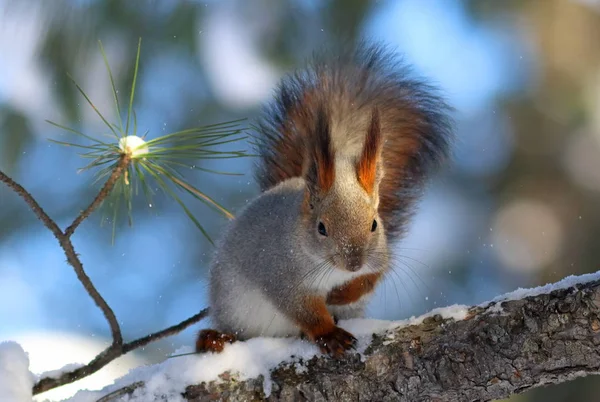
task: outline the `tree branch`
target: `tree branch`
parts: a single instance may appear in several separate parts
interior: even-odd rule
[[[130,351],[146,345],[157,340],[179,333],[188,327],[198,322],[209,315],[209,308],[205,308],[195,315],[185,320],[178,324],[165,329],[143,337],[123,345],[123,353],[126,353]]]
[[[65,384],[71,383],[92,374],[96,372],[117,358],[133,350],[146,345],[149,343],[177,333],[198,322],[208,315],[209,309],[205,308],[199,313],[185,320],[180,323],[150,335],[138,339],[125,344],[119,345],[114,343],[98,355],[86,365],[69,372],[63,373],[59,378],[44,378],[38,381],[34,386],[33,391],[33,396]]]
[[[29,192],[0,170],[0,180],[19,195],[29,206],[36,215],[55,236],[64,252],[68,262],[73,268],[77,277],[95,303],[102,312],[110,326],[111,332],[113,339],[113,344],[121,345],[123,341],[121,331],[116,317],[113,311],[95,287],[89,277],[86,273],[80,260],[74,248],[69,235],[63,233],[54,220],[49,217]],[[123,171],[130,159],[127,155],[123,155],[118,164],[98,195],[86,210],[79,215],[67,230],[71,227],[73,231],[93,210],[98,205],[107,197],[114,184]]]
[[[501,308],[494,302],[484,308],[472,307],[466,319],[457,321],[436,316],[428,318],[421,324],[395,330],[387,335],[375,335],[363,358],[353,352],[338,360],[318,356],[305,363],[307,369],[297,373],[293,365],[281,365],[271,373],[272,391],[268,401],[385,401],[475,401],[501,399],[515,393],[521,393],[535,387],[564,382],[600,371],[600,280],[517,300],[501,302]],[[187,387],[184,397],[189,401],[223,400],[227,401],[248,400],[265,400],[262,378],[239,382],[231,376],[225,376],[232,379],[217,383],[204,383]]]
[[[72,266],[78,279],[82,284],[87,292],[105,316],[110,328],[114,345],[121,345],[123,341],[121,330],[116,317],[112,309],[94,286],[91,280],[84,270],[83,265],[77,255],[72,244],[70,237],[63,235],[59,240],[60,245],[66,255],[68,263]]]
[[[41,207],[29,192],[0,170],[0,180],[22,198],[35,214],[54,235],[57,239],[67,258],[68,263],[72,266],[79,280],[95,303],[103,313],[110,327],[113,340],[112,344],[99,354],[86,365],[69,372],[63,373],[59,378],[42,378],[34,386],[33,391],[34,395],[78,380],[96,372],[117,358],[133,350],[165,337],[173,335],[198,322],[208,315],[209,310],[206,309],[182,322],[165,329],[124,344],[120,327],[114,312],[95,287],[84,269],[71,241],[71,236],[77,228],[103,201],[111,192],[116,182],[126,170],[131,160],[130,154],[123,154],[113,172],[91,204],[83,211],[63,233],[56,223]]]
[[[125,153],[120,156],[119,161],[102,188],[90,205],[83,211],[79,215],[65,231],[64,235],[70,238],[77,228],[104,200],[109,195],[117,181],[127,168],[131,160],[131,155]]]
[[[54,235],[59,241],[63,235],[62,231],[54,221],[47,214],[30,193],[3,172],[0,169],[0,181],[4,183],[18,195],[21,197],[34,213]]]

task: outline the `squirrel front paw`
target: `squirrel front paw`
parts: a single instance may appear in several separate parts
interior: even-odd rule
[[[218,353],[222,351],[227,343],[232,343],[236,341],[236,337],[232,334],[222,333],[218,331],[210,329],[206,329],[199,332],[196,344],[196,353],[214,352]]]
[[[326,334],[316,337],[314,342],[318,345],[323,353],[331,355],[335,357],[339,357],[344,354],[345,350],[354,349],[357,341],[355,337],[350,333],[341,328],[336,326],[332,331]]]

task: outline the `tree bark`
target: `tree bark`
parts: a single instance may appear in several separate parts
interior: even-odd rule
[[[584,284],[518,300],[500,302],[501,308],[492,302],[487,307],[472,307],[466,319],[459,321],[434,316],[425,320],[422,324],[398,329],[389,334],[374,335],[362,359],[358,354],[350,353],[340,360],[317,356],[306,363],[306,369],[299,373],[291,366],[282,365],[272,372],[272,391],[267,399],[264,394],[262,377],[242,382],[230,378],[218,383],[204,383],[188,387],[183,396],[189,401],[253,401],[258,400],[285,401],[478,401],[505,398],[512,394],[525,392],[534,387],[563,382],[600,371],[600,281],[592,281]]]

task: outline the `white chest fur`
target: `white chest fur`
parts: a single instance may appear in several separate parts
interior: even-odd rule
[[[296,336],[300,335],[300,330],[294,322],[289,319],[266,298],[261,291],[253,290],[254,291],[245,292],[239,296],[239,307],[233,317],[234,321],[239,323],[239,327],[244,330],[242,336],[245,338],[263,336],[277,337]]]

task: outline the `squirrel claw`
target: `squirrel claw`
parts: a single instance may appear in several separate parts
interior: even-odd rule
[[[350,333],[339,327],[335,327],[331,332],[320,336],[315,339],[315,343],[320,347],[322,353],[330,355],[334,357],[341,357],[344,353],[346,351],[350,349],[356,349],[356,345],[357,339]]]
[[[201,330],[198,336],[196,343],[196,353],[214,352],[218,353],[222,351],[227,343],[232,343],[236,341],[236,337],[232,334],[222,333],[211,329]]]

